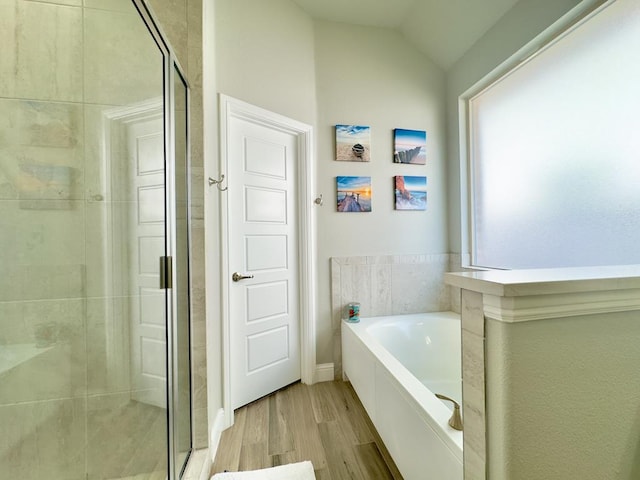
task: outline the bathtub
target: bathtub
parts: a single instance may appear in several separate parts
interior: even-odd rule
[[[463,480],[463,460],[462,456],[463,434],[447,425],[452,412],[451,403],[438,400],[434,394],[440,393],[453,398],[461,405],[461,361],[460,316],[452,312],[430,313],[362,318],[359,323],[342,322],[342,353],[344,378],[350,381],[405,480],[437,479],[442,480]]]

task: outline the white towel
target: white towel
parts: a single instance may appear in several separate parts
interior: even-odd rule
[[[213,475],[212,480],[315,480],[315,476],[313,466],[310,461],[289,464],[258,470],[239,472],[226,472]]]

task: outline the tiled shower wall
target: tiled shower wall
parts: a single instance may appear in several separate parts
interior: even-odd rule
[[[104,297],[104,258],[92,252],[101,252],[105,206],[102,196],[100,133],[103,112],[138,98],[148,85],[142,73],[147,62],[157,62],[157,50],[151,41],[151,52],[131,49],[138,39],[140,20],[131,10],[131,0],[0,0],[0,41],[7,47],[0,57],[0,103],[3,113],[0,123],[0,207],[0,345],[33,344],[36,326],[44,320],[56,328],[58,345],[37,351],[38,358],[9,372],[0,372],[4,389],[0,388],[0,423],[6,438],[38,438],[15,451],[7,452],[8,443],[0,441],[0,463],[7,478],[31,478],[30,474],[55,478],[85,478],[85,455],[100,457],[100,451],[86,452],[86,435],[91,432],[92,413],[104,405],[118,404],[123,394],[108,391],[105,344],[106,326],[124,318],[118,298]],[[207,437],[204,284],[203,163],[202,146],[202,0],[148,0],[186,73],[191,89],[191,206],[193,422],[195,447],[207,446]],[[36,162],[70,169],[70,195],[64,200],[49,199],[46,209],[33,208],[18,197],[17,182],[21,165]],[[38,465],[27,473],[20,466],[33,464],[37,457]],[[118,71],[118,75],[104,75],[109,71]]]
[[[361,303],[360,313],[362,317],[442,311],[460,311],[460,291],[444,285],[443,276],[445,272],[460,270],[460,256],[452,254],[436,254],[434,255],[404,255],[341,257],[331,259],[331,287],[334,376],[337,380],[342,377],[341,322],[345,315],[345,306],[352,302]]]
[[[0,445],[0,462],[5,478],[85,478],[85,466],[103,463],[99,448],[86,440],[101,427],[99,413],[122,404],[123,394],[108,381],[106,340],[108,327],[124,328],[121,297],[105,294],[104,222],[107,217],[101,145],[103,115],[109,110],[145,97],[145,92],[162,92],[162,78],[147,78],[143,72],[153,71],[158,54],[152,39],[141,42],[148,35],[128,1],[68,0],[54,1],[0,0],[0,42],[5,46],[0,61],[0,219],[0,346],[11,355],[23,355],[43,336],[51,339],[31,349],[33,357],[12,368],[5,360],[0,385],[0,423],[4,435]],[[64,178],[62,190],[39,188],[43,198],[32,198],[29,171],[54,172]],[[143,45],[137,50],[130,45]]]

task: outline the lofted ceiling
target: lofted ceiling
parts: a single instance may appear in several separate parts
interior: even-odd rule
[[[446,70],[452,65],[519,0],[292,0],[314,18],[351,24],[392,28],[398,30],[408,41],[442,68]]]

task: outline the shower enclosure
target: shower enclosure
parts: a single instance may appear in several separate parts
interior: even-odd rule
[[[54,480],[179,478],[191,450],[191,429],[188,168],[188,88],[169,46],[163,40],[142,0],[62,0],[58,1],[0,0],[0,164],[0,480],[48,478]]]

